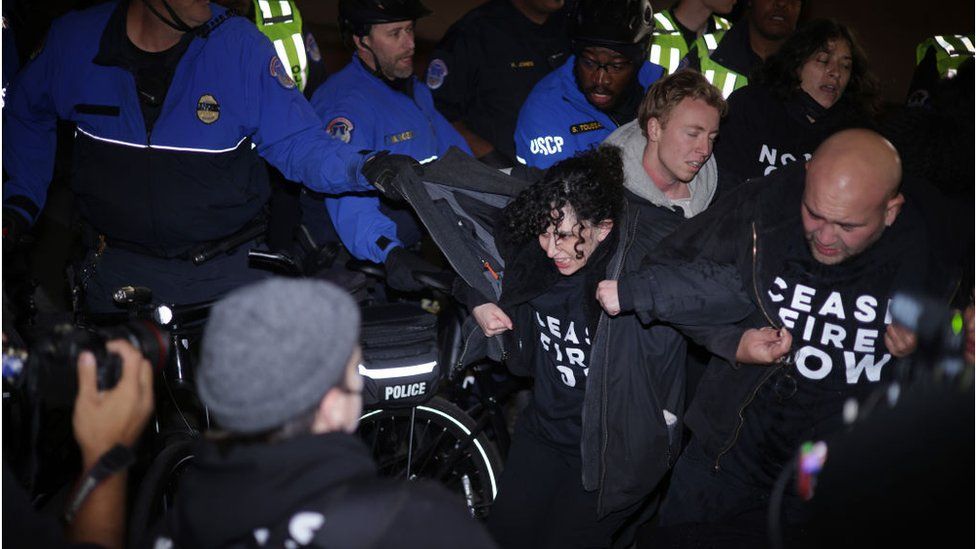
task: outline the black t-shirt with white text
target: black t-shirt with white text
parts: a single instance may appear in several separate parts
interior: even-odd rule
[[[814,260],[807,249],[801,233],[788,247],[784,260],[761,281],[768,300],[778,309],[770,311],[793,335],[793,364],[781,366],[760,388],[743,413],[744,421],[737,441],[722,461],[722,466],[745,483],[761,487],[770,486],[803,442],[820,440],[843,427],[843,408],[850,398],[861,402],[884,381],[890,381],[894,373],[893,358],[884,345],[885,328],[891,322],[888,313],[889,297],[899,262],[897,256],[875,247],[838,265],[823,265]]]
[[[580,273],[562,278],[546,293],[529,301],[533,319],[533,337],[537,338],[532,362],[535,381],[532,400],[524,413],[523,425],[536,435],[555,446],[577,454],[580,450],[582,411],[591,346],[591,334],[587,324],[583,306],[585,295],[585,277]]]

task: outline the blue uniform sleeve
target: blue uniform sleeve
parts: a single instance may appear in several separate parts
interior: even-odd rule
[[[533,167],[544,169],[561,160],[572,156],[572,147],[568,146],[570,139],[569,131],[570,123],[562,124],[563,115],[546,103],[541,96],[533,94],[523,106],[519,114],[515,134],[516,159],[521,163]]]
[[[255,29],[248,62],[253,71],[252,85],[242,92],[249,95],[248,102],[258,117],[254,140],[260,155],[282,172],[287,179],[301,182],[311,189],[319,192],[334,194],[349,192],[366,191],[372,189],[360,172],[366,157],[360,150],[339,140],[332,139],[323,131],[321,123],[311,106],[294,84],[267,38]]]
[[[3,184],[3,207],[14,208],[33,224],[44,205],[48,187],[53,176],[56,141],[56,130],[58,115],[54,100],[54,87],[58,81],[59,64],[63,58],[59,41],[59,21],[55,21],[48,36],[47,42],[36,58],[24,67],[7,91],[3,111],[3,168],[9,178]]]
[[[352,255],[358,259],[382,263],[391,249],[401,244],[397,237],[397,228],[394,222],[381,212],[378,196],[374,193],[361,194],[345,194],[325,198],[325,205],[341,240]],[[345,93],[342,100],[337,100],[326,86],[313,95],[312,105],[327,135],[355,150],[375,148],[376,139],[374,129],[378,127],[375,119],[377,112],[352,90]]]
[[[395,223],[380,211],[378,197],[373,195],[347,194],[337,197],[326,197],[325,204],[339,237],[351,254],[358,259],[384,263],[389,252],[394,248],[402,245],[397,236],[397,228]]]

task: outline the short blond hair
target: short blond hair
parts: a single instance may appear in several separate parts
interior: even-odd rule
[[[701,100],[718,110],[720,116],[725,116],[727,109],[727,104],[720,91],[698,72],[690,69],[682,69],[655,82],[648,90],[640,105],[638,112],[638,118],[643,135],[647,137],[647,122],[652,118],[657,118],[662,126],[666,125],[671,112],[683,99],[688,98]]]

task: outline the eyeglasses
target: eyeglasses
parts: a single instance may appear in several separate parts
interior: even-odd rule
[[[617,62],[611,63],[599,63],[598,61],[582,55],[577,59],[582,67],[589,71],[596,71],[601,69],[606,70],[610,74],[619,75],[633,66],[630,61]]]

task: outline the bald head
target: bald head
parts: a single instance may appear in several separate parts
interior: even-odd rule
[[[893,145],[880,135],[872,131],[863,129],[853,129],[840,132],[825,140],[816,150],[808,165],[807,185],[814,184],[832,184],[842,187],[849,192],[878,192],[886,196],[896,195],[901,179],[901,161]]]
[[[822,143],[808,163],[802,209],[804,227],[812,255],[821,263],[836,264],[864,251],[880,237],[886,227],[895,221],[904,200],[898,190],[901,179],[901,165],[899,157],[893,146],[877,133],[867,130],[858,129],[839,132]]]

